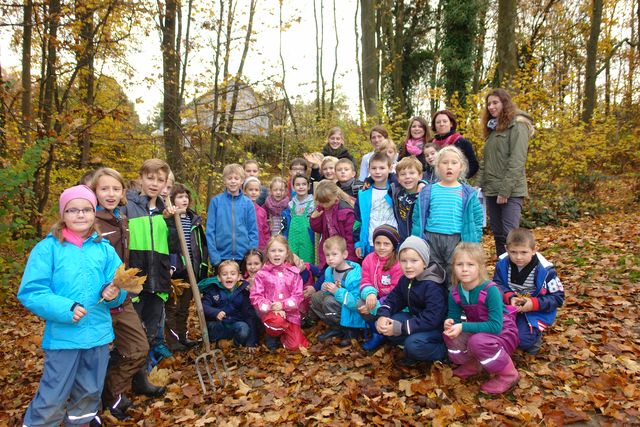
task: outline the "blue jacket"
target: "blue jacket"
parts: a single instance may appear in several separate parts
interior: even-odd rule
[[[369,244],[369,228],[372,204],[373,186],[372,186],[367,189],[359,192],[357,200],[355,204],[355,221],[353,230],[354,248],[361,247],[361,256],[363,258],[371,252],[373,251],[373,247]],[[384,197],[388,204],[393,208],[393,202],[391,196],[387,193]],[[390,181],[387,184],[387,191],[390,187]]]
[[[466,184],[462,183],[463,195],[463,217],[462,224],[461,241],[466,242],[480,243],[482,238],[482,231],[483,215],[482,208],[478,199],[478,193],[476,189]],[[431,189],[433,184],[424,187],[420,192],[418,201],[414,204],[412,226],[411,234],[427,240],[425,233],[426,225],[430,210],[430,197]]]
[[[564,289],[553,265],[539,253],[535,253],[539,262],[535,269],[534,283],[536,288],[535,292],[531,296],[535,311],[524,313],[518,313],[518,316],[524,316],[530,327],[538,328],[541,331],[554,323],[557,312],[557,308],[563,305],[564,299]],[[509,261],[508,253],[504,253],[500,257],[497,263],[493,279],[499,286],[504,296],[504,300],[505,304],[510,304],[511,298],[516,296],[515,292],[509,287]]]
[[[444,270],[437,263],[432,263],[420,276],[412,280],[405,276],[401,277],[396,287],[389,293],[377,312],[378,317],[389,317],[408,308],[409,313],[412,317],[402,324],[402,335],[409,335],[419,332],[434,331],[432,330],[442,331],[447,314],[447,290]]]
[[[258,242],[258,235],[257,222],[253,202],[241,193],[234,197],[227,190],[212,199],[209,205],[206,226],[206,239],[211,265],[216,266],[222,261],[230,259],[238,261],[242,260],[247,252],[251,249],[257,248]]]
[[[351,268],[343,278],[342,283],[334,295],[335,299],[341,304],[341,308],[340,325],[345,327],[358,328],[364,328],[366,324],[357,309],[357,304],[360,292],[359,290],[362,274],[360,265],[351,261],[346,262]],[[325,274],[325,282],[329,282],[334,283],[333,268],[327,267]]]
[[[104,301],[100,303],[102,290],[113,280],[116,269],[123,263],[107,239],[103,239],[99,242],[94,241],[99,234],[95,233],[84,241],[82,248],[68,242],[61,243],[50,233],[34,247],[28,259],[17,296],[21,303],[31,312],[45,320],[45,325],[42,348],[47,350],[88,349],[110,343],[114,338],[110,310],[122,304],[127,293],[122,290],[115,299],[109,302]],[[87,310],[87,314],[76,323],[72,322],[75,304],[80,304]]]

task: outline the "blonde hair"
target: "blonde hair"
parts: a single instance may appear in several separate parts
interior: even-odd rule
[[[511,229],[507,236],[506,243],[507,248],[510,246],[526,246],[535,250],[536,242],[535,238],[533,234],[529,229],[521,228]]]
[[[96,193],[96,191],[99,179],[104,176],[108,176],[113,178],[120,182],[122,186],[123,192],[121,199],[118,205],[123,206],[127,204],[126,194],[127,186],[123,178],[119,172],[111,168],[103,167],[95,171],[89,186],[94,193]]]
[[[236,163],[232,163],[225,166],[223,170],[223,179],[225,179],[230,175],[234,173],[240,176],[240,177],[243,182],[245,178],[245,174],[244,169],[241,165]]]
[[[344,164],[344,165],[348,165],[351,169],[351,170],[355,172],[355,166],[353,162],[349,159],[347,158],[344,158],[340,159],[336,162],[335,167],[337,169],[339,165]]]
[[[477,243],[465,242],[461,242],[456,247],[451,258],[452,282],[456,286],[460,281],[455,272],[455,265],[457,258],[463,255],[466,255],[478,264],[479,277],[481,282],[488,280],[489,276],[486,267],[485,253],[481,245]]]
[[[331,156],[325,156],[322,161],[320,166],[320,170],[324,169],[325,166],[329,163],[333,163],[335,168],[335,164],[340,160],[338,158]]]
[[[287,250],[287,254],[285,258],[285,262],[290,263],[288,264],[295,265],[294,261],[293,254],[290,249],[288,243],[287,239],[282,235],[276,235],[271,237],[267,244],[265,249],[267,261],[271,262],[269,258],[269,250],[273,244],[279,243],[285,246],[286,250]]]
[[[345,137],[343,132],[341,128],[339,127],[334,127],[330,129],[329,130],[327,134],[327,140],[329,140],[329,138],[335,134],[340,134],[341,137],[343,141],[343,144],[346,143]]]
[[[287,186],[287,182],[281,177],[279,176],[275,176],[270,182],[269,186],[269,190],[272,190],[274,186],[275,185],[279,184],[283,186],[286,191]]]
[[[175,176],[173,172],[171,171],[169,171],[169,173],[167,177],[167,184],[170,183],[175,184]]]
[[[168,180],[170,173],[171,175],[171,170],[168,164],[164,161],[156,158],[151,158],[153,159],[148,159],[144,161],[139,171],[139,175],[141,176],[144,174],[152,173],[156,173],[160,171],[164,172]]]
[[[347,246],[346,241],[343,236],[336,235],[329,238],[323,242],[323,251],[327,251],[331,249],[336,248],[342,252],[347,251]]]
[[[405,157],[399,161],[396,165],[396,174],[399,174],[402,170],[413,168],[417,170],[421,175],[423,171],[422,163],[416,158],[411,156],[409,157]]]
[[[395,144],[391,139],[388,138],[381,142],[381,143],[376,151],[377,152],[386,152],[388,149],[393,148],[396,153],[398,153],[398,148]]]
[[[461,171],[458,179],[466,177],[466,175],[468,168],[468,162],[466,157],[461,150],[456,147],[452,145],[444,147],[438,151],[434,162],[434,166],[436,174],[438,178],[442,179],[438,171],[438,167],[444,155],[451,153],[458,157],[461,164]]]
[[[236,261],[232,260],[225,260],[220,263],[217,269],[218,276],[219,276],[223,268],[230,267],[234,268],[238,274],[240,273],[240,269],[239,265]]]
[[[318,184],[314,190],[315,198],[316,203],[320,203],[325,204],[330,202],[336,199],[338,200],[342,200],[349,204],[353,209],[354,203],[353,198],[352,198],[342,190],[334,183],[328,180],[321,180]]]

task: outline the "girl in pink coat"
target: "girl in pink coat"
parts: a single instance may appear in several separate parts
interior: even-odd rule
[[[258,247],[260,250],[264,250],[271,235],[267,215],[267,213],[264,208],[257,204],[257,199],[259,198],[261,191],[261,184],[257,177],[250,176],[244,181],[243,188],[244,194],[252,200],[255,209],[258,232]]]
[[[267,260],[261,270],[256,273],[250,292],[250,300],[262,320],[267,335],[265,339],[268,348],[272,350],[277,349],[280,343],[287,349],[296,350],[300,347],[308,347],[309,343],[304,336],[300,326],[301,321],[300,306],[304,298],[302,281],[298,268],[293,265],[293,257],[286,240],[281,234],[271,238],[266,246]]]

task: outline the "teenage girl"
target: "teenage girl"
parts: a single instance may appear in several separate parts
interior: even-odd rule
[[[273,236],[281,234],[283,230],[282,217],[283,212],[287,207],[289,202],[289,198],[287,194],[287,183],[282,177],[276,177],[271,180],[269,187],[269,194],[263,206],[266,212],[269,223],[271,236]]]

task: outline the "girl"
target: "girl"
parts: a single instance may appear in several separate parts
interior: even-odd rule
[[[321,235],[318,247],[322,247],[324,241],[330,237],[337,235],[344,237],[347,243],[348,259],[357,262],[358,259],[355,252],[353,234],[353,227],[355,220],[354,206],[353,199],[341,190],[332,181],[322,181],[316,186],[315,195],[316,208],[309,218],[310,226],[313,231]],[[319,264],[323,269],[326,265],[326,260],[323,251],[319,251]]]
[[[447,110],[442,110],[434,113],[431,125],[431,130],[435,132],[435,136],[431,142],[436,145],[438,149],[449,145],[453,145],[460,149],[464,154],[467,160],[469,167],[466,176],[466,180],[472,177],[478,172],[479,164],[472,145],[470,141],[462,137],[460,133],[456,132],[457,122],[453,113]]]
[[[386,139],[379,145],[378,152],[384,152],[391,160],[390,173],[395,173],[396,167],[398,160],[398,151],[396,146],[394,142],[390,139]]]
[[[446,316],[446,273],[437,263],[429,264],[429,248],[422,238],[409,236],[400,247],[399,254],[403,275],[394,289],[389,293],[377,312],[378,318],[376,322],[377,331],[396,345],[404,345],[405,358],[401,363],[409,367],[419,361],[427,361],[444,360],[446,356],[446,348],[442,339],[442,326]]]
[[[362,264],[362,278],[360,286],[360,296],[364,303],[358,307],[362,316],[367,322],[372,332],[372,338],[363,345],[363,350],[372,351],[384,342],[384,337],[377,333],[375,326],[375,316],[380,305],[397,284],[402,274],[396,253],[400,240],[400,236],[396,228],[388,225],[380,225],[373,232],[374,251],[365,257]]]
[[[126,298],[122,305],[111,310],[111,317],[115,338],[112,356],[119,363],[110,363],[105,380],[102,401],[114,417],[120,420],[128,419],[127,409],[131,406],[131,402],[124,393],[133,380],[134,392],[156,397],[164,393],[164,387],[157,387],[149,382],[144,367],[149,346],[141,321],[133,306],[130,298]],[[128,266],[128,240],[129,236],[127,219],[121,211],[120,207],[126,205],[126,187],[123,177],[116,171],[109,168],[101,168],[95,171],[91,186],[97,197],[97,205],[95,222],[123,262]]]
[[[34,247],[27,262],[17,297],[26,308],[46,321],[42,345],[45,355],[43,372],[37,393],[27,409],[23,424],[51,426],[87,424],[97,415],[109,358],[109,344],[114,338],[110,310],[121,305],[126,297],[126,292],[121,292],[112,282],[116,270],[122,263],[113,247],[99,235],[95,222],[96,196],[87,186],[79,185],[64,190],[59,199],[60,219],[52,228],[50,233]]]
[[[510,356],[518,344],[518,333],[514,315],[509,306],[503,304],[502,295],[495,283],[488,280],[483,250],[479,244],[461,243],[456,249],[453,256],[453,280],[455,284],[448,298],[448,317],[444,323],[444,338],[451,362],[462,365],[453,371],[453,375],[463,378],[468,378],[480,373],[482,368],[495,376],[481,386],[482,391],[493,394],[500,394],[512,388],[518,381],[519,375]],[[467,321],[462,322],[461,317],[464,312]]]
[[[482,223],[483,215],[481,206],[477,196],[477,190],[467,184],[459,182],[460,177],[465,175],[467,167],[465,155],[457,148],[451,145],[441,149],[437,154],[435,163],[437,175],[440,181],[427,186],[420,191],[418,203],[414,204],[412,235],[423,237],[429,244],[432,259],[448,271],[452,254],[459,241],[480,243],[482,236]]]
[[[425,119],[421,117],[413,117],[410,121],[409,127],[407,131],[407,138],[400,148],[399,159],[400,160],[405,157],[410,156],[414,156],[418,158],[424,167],[426,164],[426,160],[424,156],[423,150],[425,142],[431,139],[430,137],[429,126]]]
[[[290,201],[288,206],[283,213],[284,235],[288,240],[291,251],[305,262],[311,263],[315,262],[314,234],[309,225],[309,217],[315,208],[313,197],[309,193],[309,179],[303,175],[296,175],[292,180],[292,186],[296,196]]]
[[[438,146],[433,143],[426,143],[423,150],[426,162],[424,169],[423,176],[423,180],[429,184],[434,183],[438,181],[437,174],[435,168],[435,158],[436,160]]]
[[[264,264],[265,260],[264,254],[261,250],[255,249],[251,249],[246,254],[241,266],[241,270],[243,273],[243,277],[249,284],[249,288],[253,285],[256,273],[261,269]]]
[[[483,111],[482,122],[486,139],[484,150],[484,160],[478,175],[478,183],[486,199],[491,229],[493,231],[497,255],[499,256],[505,252],[506,237],[510,230],[519,227],[522,206],[524,198],[528,196],[525,169],[529,139],[533,134],[533,126],[531,117],[527,114],[518,110],[511,97],[504,89],[492,89],[485,99],[485,107]]]
[[[323,148],[321,152],[325,157],[330,156],[334,157],[338,159],[347,158],[353,162],[355,166],[355,161],[344,145],[345,142],[344,135],[341,128],[335,127],[329,130],[327,137],[327,144]]]
[[[385,140],[389,138],[389,134],[385,128],[381,126],[374,126],[371,130],[369,136],[370,141],[373,148],[373,151],[365,154],[362,159],[360,168],[359,179],[360,181],[364,181],[369,175],[368,167],[369,161],[373,154],[377,151],[380,144]]]
[[[258,232],[258,248],[262,250],[266,247],[266,244],[270,237],[271,233],[266,210],[257,203],[261,193],[261,184],[258,178],[251,176],[244,181],[243,188],[244,194],[252,200],[255,209]]]
[[[269,195],[263,206],[267,214],[271,237],[282,233],[283,227],[282,221],[283,219],[282,214],[284,210],[288,205],[289,201],[289,197],[287,195],[287,185],[285,180],[280,177],[273,177],[269,186]]]
[[[303,300],[303,288],[299,270],[293,264],[293,256],[287,244],[287,240],[281,234],[271,238],[267,245],[267,261],[260,271],[256,273],[253,286],[250,291],[250,299],[262,321],[267,334],[265,339],[268,348],[273,350],[278,347],[278,336],[284,348],[291,350],[297,350],[300,346],[308,348],[309,344],[304,336],[300,327],[301,319],[299,306]]]

